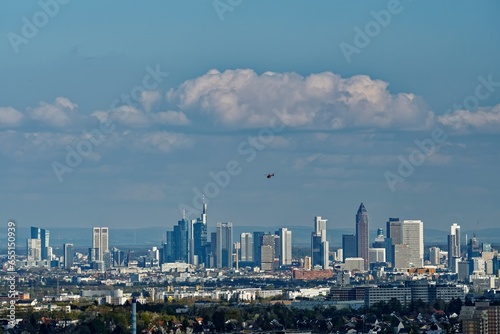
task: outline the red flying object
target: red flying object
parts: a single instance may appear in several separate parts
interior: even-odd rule
[[[267,177],[269,179],[273,177],[274,175],[274,173],[270,173],[272,174],[267,174],[266,178]]]

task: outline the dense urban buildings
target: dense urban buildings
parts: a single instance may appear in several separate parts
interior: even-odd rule
[[[32,227],[30,237],[26,241],[26,259],[16,263],[20,268],[45,267],[55,272],[62,271],[61,280],[68,277],[77,284],[103,274],[99,282],[142,286],[146,283],[155,287],[149,290],[151,301],[188,298],[209,298],[213,300],[255,300],[256,296],[269,296],[290,299],[293,307],[308,308],[333,306],[343,308],[375,307],[381,303],[396,302],[404,309],[410,308],[417,301],[426,305],[459,304],[481,292],[490,301],[500,301],[500,254],[490,243],[480,242],[475,233],[467,244],[467,252],[462,253],[460,242],[460,225],[452,224],[450,233],[440,245],[448,246],[447,250],[433,244],[424,255],[424,224],[422,220],[389,218],[385,230],[379,227],[372,242],[364,240],[368,223],[368,214],[362,202],[356,215],[355,234],[343,234],[341,246],[331,246],[327,236],[327,218],[314,216],[309,249],[296,252],[293,247],[292,228],[281,227],[275,231],[248,231],[240,233],[237,241],[233,240],[233,223],[216,223],[208,240],[207,207],[204,203],[200,217],[187,220],[184,215],[165,235],[162,247],[152,246],[137,256],[114,247],[109,250],[109,229],[105,227],[92,227],[92,243],[87,254],[79,253],[71,242],[62,244],[62,253],[54,254],[49,243],[49,230]],[[464,307],[459,317],[459,324],[464,332],[479,333],[486,328],[500,328],[497,319],[499,309],[487,302]],[[121,290],[97,290],[82,290],[80,298],[96,298],[97,302],[121,305],[128,299]],[[317,288],[294,289],[302,281],[321,284]],[[279,285],[279,289],[259,290],[266,280]],[[364,250],[359,243],[369,245],[367,259],[357,255]],[[197,289],[186,291],[191,283]],[[237,280],[238,288],[233,287],[233,280]],[[299,297],[313,300],[293,300]],[[182,283],[183,289],[175,290]],[[42,249],[47,257],[43,260]],[[207,285],[213,285],[207,292]]]

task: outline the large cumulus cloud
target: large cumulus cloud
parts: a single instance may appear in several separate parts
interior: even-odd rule
[[[250,127],[267,125],[274,115],[272,109],[280,110],[283,121],[290,127],[309,127],[333,129],[367,127],[388,128],[393,127],[413,129],[427,128],[433,122],[433,115],[421,98],[409,93],[392,94],[388,89],[388,83],[380,80],[374,80],[365,75],[358,75],[348,78],[344,78],[332,72],[326,72],[304,76],[294,73],[281,73],[267,72],[260,75],[249,68],[223,71],[211,70],[202,76],[186,81],[176,88],[169,91],[167,95],[170,102],[176,103],[179,109],[190,113],[202,112],[215,121],[224,125]]]

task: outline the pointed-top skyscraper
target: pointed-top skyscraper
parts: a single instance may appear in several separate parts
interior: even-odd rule
[[[207,205],[203,200],[203,209],[202,213],[200,217],[196,219],[196,221],[193,225],[193,247],[194,255],[197,259],[195,262],[199,264],[204,264],[208,266],[207,260],[206,256],[207,256],[205,248],[207,243]]]
[[[365,269],[368,269],[369,265],[368,261],[369,257],[369,223],[368,214],[366,209],[363,203],[361,203],[357,212],[356,217],[356,228],[357,250],[357,256],[364,259]]]

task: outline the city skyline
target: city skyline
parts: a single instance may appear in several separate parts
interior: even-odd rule
[[[149,6],[132,2],[99,4],[99,15],[94,15],[97,2],[61,4],[53,18],[38,3],[8,2],[0,4],[0,52],[4,60],[0,65],[0,155],[1,211],[5,219],[14,219],[21,224],[53,227],[106,225],[111,228],[174,225],[185,209],[187,220],[201,216],[203,194],[212,211],[212,221],[233,222],[242,226],[268,226],[271,222],[286,221],[288,226],[308,226],[312,216],[322,214],[332,227],[349,228],[358,202],[368,204],[371,223],[381,227],[388,216],[416,218],[444,231],[453,221],[470,231],[479,219],[481,228],[496,227],[500,210],[492,199],[500,196],[498,172],[500,147],[497,138],[500,127],[500,67],[496,58],[500,52],[498,2],[488,2],[482,5],[447,1],[436,3],[398,2],[393,9],[386,1],[342,3],[321,0],[313,4],[306,2],[245,2],[220,16],[211,3],[153,1]],[[30,34],[26,24],[46,15],[48,21]],[[124,18],[134,18],[134,25],[124,24]],[[452,7],[454,16],[441,15]],[[90,15],[95,29],[88,30]]]
[[[357,332],[500,333],[500,209],[496,202],[500,195],[500,61],[500,1],[483,2],[387,0],[359,1],[254,1],[232,0],[194,1],[96,1],[39,0],[0,2],[0,218],[7,224],[0,231],[0,244],[2,329],[6,332],[193,333],[344,333]]]

